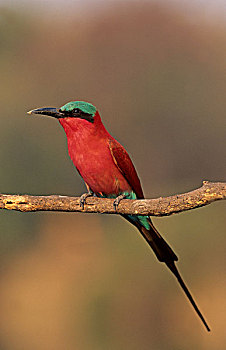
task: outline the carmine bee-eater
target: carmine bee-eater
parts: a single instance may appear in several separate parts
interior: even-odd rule
[[[112,137],[105,128],[101,120],[100,115],[96,108],[92,104],[82,101],[74,101],[66,104],[58,109],[49,107],[39,108],[30,111],[29,114],[47,115],[58,119],[65,131],[67,138],[69,155],[74,165],[86,184],[88,192],[82,195],[80,201],[82,207],[84,207],[86,198],[93,195],[106,198],[115,198],[114,205],[116,209],[121,200],[125,198],[130,199],[143,199],[144,197],[140,181],[132,162],[128,154],[121,144]],[[187,297],[208,331],[210,331],[209,327],[179,273],[175,263],[178,259],[176,255],[159,233],[148,216],[132,215],[123,215],[124,218],[137,227],[141,234],[152,249],[160,262],[164,262],[177,279]]]

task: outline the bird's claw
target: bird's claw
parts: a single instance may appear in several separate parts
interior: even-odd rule
[[[115,211],[117,210],[118,206],[121,201],[122,200],[126,198],[126,195],[122,194],[123,195],[120,195],[117,197],[116,198],[113,203],[113,204]]]
[[[87,198],[93,196],[93,193],[92,192],[88,192],[83,194],[82,194],[79,200],[80,207],[83,209],[84,209],[84,204],[85,206],[86,200]]]

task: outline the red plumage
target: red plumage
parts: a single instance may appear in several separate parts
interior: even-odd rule
[[[134,191],[138,198],[144,198],[139,178],[131,160],[127,152],[107,131],[102,123],[98,111],[95,116],[95,122],[91,123],[84,119],[68,118],[58,119],[65,131],[67,136],[69,154],[75,166],[85,182],[94,193],[103,193],[107,196],[112,194],[117,195],[125,191]]]

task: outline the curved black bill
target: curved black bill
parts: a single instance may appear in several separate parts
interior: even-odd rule
[[[49,107],[42,107],[44,108],[39,108],[31,110],[28,112],[26,113],[31,114],[37,114],[49,116],[56,118],[61,118],[65,117],[65,115],[55,108]]]

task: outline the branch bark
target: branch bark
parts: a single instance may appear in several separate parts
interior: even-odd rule
[[[134,214],[156,216],[167,216],[204,206],[218,200],[226,199],[226,183],[214,183],[206,181],[203,181],[203,185],[199,188],[186,193],[163,198],[138,200],[122,200],[119,205],[116,212],[113,205],[113,199],[106,199],[94,197],[87,198],[84,209],[82,209],[79,203],[79,197],[71,197],[58,195],[42,196],[20,195],[0,194],[0,209],[15,210],[23,212],[44,211],[82,212],[87,213],[127,214]]]

